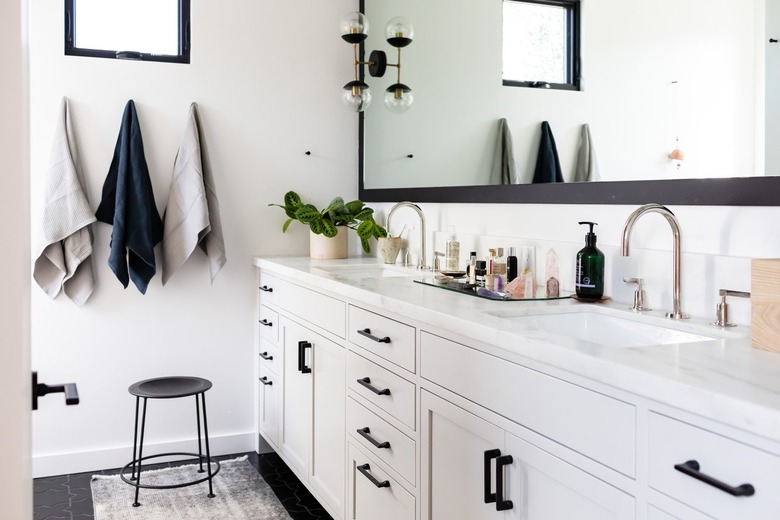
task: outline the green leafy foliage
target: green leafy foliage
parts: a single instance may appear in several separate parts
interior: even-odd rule
[[[374,209],[365,206],[365,203],[359,200],[355,200],[345,203],[342,197],[335,197],[324,210],[320,211],[313,204],[305,204],[297,193],[290,191],[284,195],[284,204],[269,204],[283,209],[288,218],[282,226],[282,231],[286,232],[291,223],[296,220],[309,226],[313,233],[331,237],[336,236],[339,226],[345,226],[356,231],[364,251],[370,254],[370,238],[387,237],[386,229],[374,221]]]

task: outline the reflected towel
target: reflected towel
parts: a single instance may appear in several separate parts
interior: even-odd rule
[[[37,248],[39,254],[35,261],[33,275],[36,282],[50,298],[55,298],[61,290],[78,306],[82,306],[90,296],[94,287],[94,275],[91,257],[93,240],[91,225],[96,219],[90,207],[67,99],[63,98],[55,132],[49,165],[44,183],[44,202]]]
[[[600,179],[600,175],[594,147],[588,124],[583,124],[581,134],[581,141],[577,157],[577,163],[574,180],[576,182],[595,181]]]
[[[208,257],[212,283],[226,262],[225,250],[218,202],[214,181],[197,111],[197,105],[192,103],[182,141],[174,163],[173,176],[164,221],[162,284],[164,285],[192,254],[198,244]]]
[[[494,185],[503,184],[515,184],[518,182],[516,161],[513,148],[512,136],[506,118],[499,119],[498,137],[497,137],[491,174],[490,184]]]
[[[549,183],[564,182],[555,142],[549,123],[545,120],[541,125],[541,137],[535,170],[532,183]]]
[[[112,162],[103,187],[102,199],[96,214],[98,220],[113,225],[108,265],[126,289],[128,285],[128,264],[129,276],[141,293],[145,294],[149,282],[156,272],[154,247],[162,238],[162,222],[156,208],[151,182],[145,158],[142,137],[134,103],[131,99],[125,108]]]

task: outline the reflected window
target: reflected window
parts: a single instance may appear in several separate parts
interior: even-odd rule
[[[67,55],[184,63],[190,63],[189,25],[190,0],[65,0],[65,54]]]
[[[579,90],[579,14],[580,0],[503,0],[503,85],[514,86]]]

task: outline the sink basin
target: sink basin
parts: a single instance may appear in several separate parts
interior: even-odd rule
[[[537,330],[552,334],[589,342],[603,346],[625,348],[708,341],[719,339],[717,335],[707,336],[673,328],[610,315],[592,312],[572,312],[566,313],[513,316],[501,316],[529,330]]]
[[[407,269],[377,264],[337,265],[318,265],[315,269],[327,272],[337,278],[355,279],[374,278],[400,277],[413,276],[417,273],[414,269],[405,268]]]

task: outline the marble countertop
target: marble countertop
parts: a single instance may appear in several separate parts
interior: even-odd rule
[[[585,304],[572,299],[544,301],[492,301],[412,282],[423,277],[431,277],[413,269],[382,265],[374,258],[320,261],[302,257],[254,258],[254,265],[302,283],[313,289],[336,292],[351,300],[414,319],[492,347],[490,353],[517,361],[526,358],[612,386],[780,442],[780,354],[754,349],[750,346],[749,328],[720,329],[709,325],[711,318],[695,318],[672,324],[678,330],[717,338],[713,340],[629,348],[610,347],[527,327],[511,317],[544,313],[566,313],[587,310],[661,326],[670,326],[662,311],[650,311],[639,316],[628,309],[628,303],[609,301],[597,304]]]

